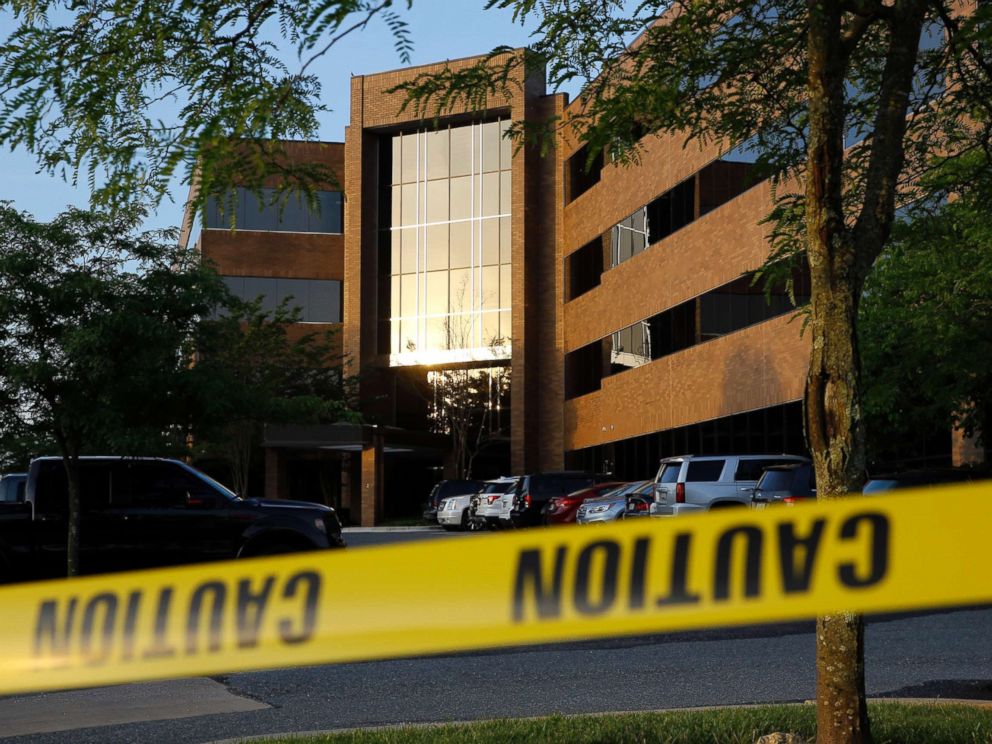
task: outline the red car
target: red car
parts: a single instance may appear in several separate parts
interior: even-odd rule
[[[586,499],[597,498],[628,484],[623,482],[612,482],[610,483],[602,483],[570,493],[565,496],[551,498],[543,510],[545,524],[558,524],[575,523],[578,509]]]

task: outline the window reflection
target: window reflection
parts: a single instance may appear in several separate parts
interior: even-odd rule
[[[300,322],[315,323],[341,323],[341,282],[333,280],[295,279],[290,278],[223,276],[223,280],[232,294],[243,301],[254,301],[261,298],[261,309],[268,312],[274,311],[282,300],[289,299],[288,306],[298,308],[300,313]]]
[[[635,323],[565,355],[565,396],[570,399],[599,389],[603,378],[640,366],[708,340],[720,337],[786,313],[809,301],[809,270],[804,266],[791,272],[791,291],[784,281],[766,289],[763,282],[754,282],[754,274],[748,274],[649,318]]]
[[[326,233],[339,234],[343,232],[343,217],[342,196],[340,192],[318,191],[313,194],[313,204],[304,195],[288,193],[280,195],[277,189],[261,189],[259,193],[239,187],[229,196],[208,198],[205,208],[205,225],[207,229],[231,229],[233,221],[235,229],[266,231]]]
[[[381,171],[391,177],[391,183],[380,185],[382,225],[383,245],[381,272],[391,280],[380,285],[392,295],[380,300],[382,327],[387,327],[391,365],[422,364],[508,358],[510,341],[511,257],[512,145],[502,137],[509,130],[509,120],[503,119],[429,131],[406,133],[387,138],[379,154],[390,160]]]

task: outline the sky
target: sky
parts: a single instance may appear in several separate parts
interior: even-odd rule
[[[414,47],[411,63],[415,65],[484,53],[499,45],[522,46],[527,44],[529,30],[513,22],[510,11],[484,10],[485,0],[415,0],[413,9],[401,13],[410,26]],[[393,47],[393,37],[382,22],[378,22],[345,39],[311,67],[322,82],[321,102],[331,110],[321,114],[318,140],[343,141],[345,125],[349,117],[350,77],[404,67]],[[11,200],[18,209],[31,213],[39,220],[49,220],[70,205],[87,207],[89,194],[85,184],[75,188],[60,178],[39,173],[34,157],[23,149],[13,150],[0,150],[0,200]],[[187,187],[177,180],[172,190],[172,201],[165,201],[146,223],[148,229],[179,225]],[[11,23],[10,16],[0,16],[0,24]]]

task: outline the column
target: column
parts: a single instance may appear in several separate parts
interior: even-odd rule
[[[285,459],[278,448],[268,447],[264,448],[265,456],[265,499],[281,499],[288,497],[286,479],[286,466]]]
[[[364,527],[372,527],[382,518],[383,508],[383,447],[382,436],[373,431],[371,441],[363,445],[361,456],[361,489],[360,524]]]

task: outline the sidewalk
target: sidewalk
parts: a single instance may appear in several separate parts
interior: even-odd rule
[[[223,684],[205,677],[124,685],[61,692],[41,693],[0,699],[0,738],[67,731],[84,728],[194,717],[215,714],[255,711],[270,708],[268,704],[234,694]]]

